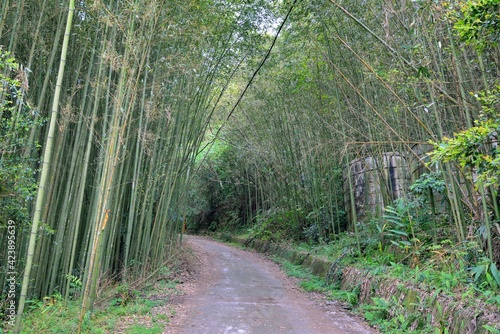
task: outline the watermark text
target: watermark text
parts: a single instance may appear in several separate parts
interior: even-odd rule
[[[7,226],[7,237],[6,241],[7,257],[7,297],[8,303],[6,312],[7,324],[10,326],[15,326],[16,316],[16,283],[17,279],[16,264],[16,224],[14,220],[9,220]]]

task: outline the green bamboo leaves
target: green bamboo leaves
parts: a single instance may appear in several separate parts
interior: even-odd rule
[[[19,221],[18,256],[24,260],[18,262],[18,272],[25,272],[19,305],[18,330],[26,300],[60,293],[66,298],[82,298],[82,311],[80,317],[80,331],[86,330],[88,317],[103,281],[144,282],[171,262],[179,244],[186,207],[187,191],[195,159],[217,102],[224,91],[219,84],[227,79],[225,70],[232,67],[239,56],[232,53],[234,28],[237,16],[232,10],[249,9],[239,3],[227,8],[210,2],[142,1],[125,2],[116,0],[67,3],[19,0],[2,2],[1,10],[0,42],[18,54],[20,63],[25,66],[26,99],[33,105],[33,123],[39,124],[51,109],[50,125],[45,128],[31,127],[21,138],[29,137],[29,144],[16,154],[27,158],[28,164],[40,155],[44,157],[37,203],[33,205],[34,215],[33,225]],[[0,272],[0,282],[5,282],[5,272]],[[33,145],[38,141],[42,143],[41,148]]]
[[[232,115],[228,128],[222,132],[224,148],[218,147],[205,162],[199,183],[213,194],[201,202],[205,204],[192,218],[194,227],[214,229],[244,226],[255,236],[278,240],[287,238],[322,242],[337,239],[337,233],[347,230],[357,237],[356,248],[363,253],[363,238],[372,240],[371,229],[374,221],[382,221],[376,233],[386,235],[398,249],[426,247],[427,243],[439,243],[440,237],[461,244],[473,238],[487,250],[490,261],[500,261],[500,255],[494,254],[496,235],[486,234],[484,240],[474,235],[483,225],[490,232],[499,218],[498,199],[498,72],[498,45],[495,41],[498,1],[447,2],[405,1],[395,2],[379,1],[368,9],[355,1],[298,4],[290,23],[247,94]],[[416,217],[399,217],[404,226],[383,220],[384,208],[393,208],[398,197]],[[469,30],[469,37],[478,38],[489,44],[480,52],[463,43],[461,27]],[[198,189],[197,195],[207,195],[204,190]]]

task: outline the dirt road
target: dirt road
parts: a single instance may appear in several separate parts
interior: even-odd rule
[[[189,334],[264,334],[285,333],[308,334],[339,333],[375,333],[370,328],[333,306],[327,306],[311,299],[303,292],[280,271],[277,265],[258,254],[232,247],[200,237],[188,236],[187,241],[196,254],[197,262],[196,270],[201,270],[188,293],[179,302],[179,320],[170,327],[170,333]]]

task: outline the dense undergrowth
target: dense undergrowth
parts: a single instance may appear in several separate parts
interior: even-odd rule
[[[171,269],[164,267],[159,273],[157,278],[141,285],[134,285],[111,283],[103,287],[92,314],[88,311],[82,323],[81,332],[94,334],[105,333],[153,334],[163,333],[166,325],[170,322],[170,318],[175,315],[175,311],[169,302],[172,296],[181,293],[177,287],[179,283],[178,274],[179,269]],[[81,282],[76,279],[72,279],[73,291],[78,294],[67,300],[59,293],[55,293],[40,300],[34,299],[27,301],[27,309],[21,333],[74,333],[78,330],[81,307],[81,302],[78,293]],[[10,333],[10,328],[0,328],[0,333]]]

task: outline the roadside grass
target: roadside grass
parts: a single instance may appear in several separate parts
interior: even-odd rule
[[[95,306],[93,313],[85,316],[82,327],[82,333],[98,334],[111,333],[146,334],[158,334],[163,332],[175,312],[168,304],[171,296],[175,295],[180,293],[177,280],[170,278],[170,272],[167,268],[163,271],[168,275],[136,290],[126,285],[116,285],[105,290]],[[78,327],[81,305],[81,301],[77,299],[66,301],[61,294],[57,293],[49,297],[46,297],[42,300],[30,300],[28,304],[21,333],[75,333]],[[0,328],[0,333],[7,333],[7,329]]]
[[[280,264],[287,275],[299,279],[298,285],[304,290],[308,292],[319,292],[324,294],[330,300],[334,300],[342,302],[346,308],[351,308],[357,305],[358,297],[358,292],[341,290],[331,284],[328,284],[325,279],[315,276],[306,269],[299,265],[278,257],[272,257],[272,260]]]
[[[344,308],[352,311],[353,313],[362,315],[367,321],[371,325],[375,327],[382,333],[406,333],[410,334],[423,333],[442,333],[426,323],[430,323],[417,312],[410,313],[406,312],[404,308],[398,301],[394,300],[387,301],[382,298],[373,298],[373,304],[358,304],[359,288],[352,291],[341,290],[339,286],[327,283],[325,279],[320,278],[312,274],[304,268],[287,260],[277,257],[272,257],[272,260],[280,264],[287,275],[299,279],[298,285],[304,290],[308,292],[315,292],[323,294],[327,300],[333,300],[341,303]]]
[[[481,268],[475,267],[470,258],[479,258],[482,254],[470,254],[479,251],[470,245],[456,246],[448,246],[445,241],[440,247],[423,248],[413,254],[409,251],[385,249],[381,251],[375,247],[366,247],[360,257],[354,251],[356,243],[355,239],[346,232],[337,241],[326,244],[317,244],[304,242],[295,244],[288,244],[287,247],[326,259],[332,262],[338,262],[339,267],[348,266],[368,270],[370,274],[388,278],[394,278],[411,283],[425,290],[432,291],[438,290],[449,295],[458,294],[480,298],[489,304],[500,306],[500,297],[497,299],[499,287],[495,282],[485,270],[481,275],[475,275]]]

